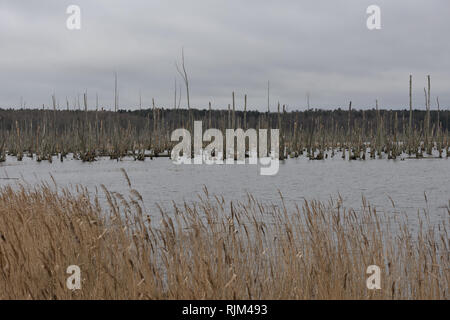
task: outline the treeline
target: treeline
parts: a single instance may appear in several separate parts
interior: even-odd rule
[[[67,154],[73,153],[74,157],[86,161],[92,161],[101,156],[108,156],[115,160],[131,154],[137,160],[169,153],[174,143],[170,141],[171,132],[178,128],[192,129],[194,120],[203,120],[203,128],[231,129],[266,128],[280,128],[280,158],[305,154],[312,159],[323,159],[329,150],[334,157],[334,150],[344,150],[344,157],[353,159],[366,157],[366,153],[372,157],[382,157],[395,158],[404,152],[421,158],[424,154],[432,155],[434,149],[440,156],[447,155],[449,136],[449,110],[426,111],[418,110],[352,110],[351,103],[348,110],[329,110],[311,109],[303,111],[287,111],[285,107],[278,105],[274,112],[247,111],[245,105],[243,110],[236,110],[234,103],[227,110],[197,109],[167,109],[155,107],[149,109],[133,111],[120,110],[116,112],[95,110],[96,111],[80,110],[0,109],[0,161],[5,159],[6,154],[16,156],[19,161],[25,156],[35,157],[37,161],[50,160],[57,154],[62,161]]]

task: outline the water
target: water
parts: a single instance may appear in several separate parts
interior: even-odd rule
[[[345,206],[360,208],[362,196],[381,211],[398,212],[404,213],[413,218],[417,216],[417,211],[427,208],[433,221],[448,219],[448,209],[450,196],[450,161],[446,159],[367,160],[345,161],[338,156],[322,161],[311,161],[305,158],[289,159],[281,163],[278,174],[271,176],[260,176],[258,165],[176,165],[168,158],[147,159],[143,162],[128,159],[118,162],[104,158],[92,163],[83,163],[70,157],[62,163],[56,159],[51,163],[44,161],[40,163],[26,157],[21,163],[14,158],[8,158],[6,162],[0,164],[0,185],[13,184],[24,181],[32,185],[44,181],[51,181],[51,174],[59,186],[72,186],[79,184],[86,186],[93,192],[103,183],[109,190],[126,194],[129,188],[120,168],[125,169],[129,176],[133,187],[139,191],[143,197],[146,208],[153,214],[157,214],[156,203],[170,209],[173,200],[178,203],[195,201],[205,185],[212,194],[222,195],[228,200],[245,200],[247,192],[251,193],[259,200],[266,203],[280,203],[280,190],[288,206],[299,204],[305,199],[327,200],[341,196]],[[394,210],[390,198],[395,202]],[[103,192],[98,188],[101,197]]]

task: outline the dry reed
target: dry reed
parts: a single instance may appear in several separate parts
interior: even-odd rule
[[[400,216],[380,213],[364,201],[360,210],[345,209],[339,199],[327,202],[306,201],[294,210],[287,209],[281,196],[279,205],[262,204],[249,194],[243,202],[228,202],[221,197],[210,195],[206,189],[197,202],[174,207],[168,212],[162,210],[157,217],[146,211],[142,198],[129,181],[130,191],[128,196],[103,190],[107,200],[103,206],[99,195],[91,195],[83,186],[72,190],[58,188],[45,184],[38,186],[3,187],[0,191],[0,299],[449,299],[449,259],[446,221],[431,226],[427,213],[422,214],[416,229]],[[75,264],[81,268],[82,289],[73,291],[66,289],[66,267]],[[368,290],[366,286],[366,267],[374,264],[381,267],[381,290]]]

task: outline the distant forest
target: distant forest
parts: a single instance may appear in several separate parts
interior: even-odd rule
[[[93,128],[96,121],[103,121],[105,125],[110,120],[115,120],[113,124],[127,127],[129,123],[137,130],[146,130],[150,121],[150,128],[153,132],[153,125],[158,121],[162,129],[174,129],[185,125],[190,113],[194,120],[203,120],[205,127],[222,128],[224,123],[226,127],[259,128],[260,119],[269,119],[272,128],[277,128],[277,112],[245,111],[196,109],[167,109],[161,108],[136,110],[100,111],[63,110],[35,109],[0,109],[0,132],[16,130],[16,121],[18,121],[19,128],[23,130],[32,126],[36,129],[41,124],[55,125],[58,133],[76,122],[88,121]],[[326,126],[333,123],[344,130],[348,130],[349,111],[340,109],[333,110],[311,109],[300,111],[280,112],[283,126],[293,126],[295,121],[299,127],[310,128],[317,119]],[[396,115],[399,129],[409,125],[410,110],[379,110],[379,114],[384,120],[387,128],[393,129],[395,117]],[[351,109],[351,116],[352,122],[369,127],[373,126],[377,121],[377,109],[361,110]],[[439,117],[440,127],[444,132],[448,130],[450,110],[430,110],[430,122],[436,125]],[[413,110],[412,126],[418,130],[423,124],[426,117],[426,110]],[[211,116],[211,126],[208,125]],[[230,117],[230,126],[227,125]],[[236,125],[232,126],[233,120]]]

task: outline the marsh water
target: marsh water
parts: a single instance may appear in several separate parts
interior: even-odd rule
[[[158,158],[135,161],[131,158],[118,161],[105,158],[91,163],[84,163],[69,156],[64,162],[60,162],[56,157],[52,163],[46,161],[38,162],[30,158],[25,158],[20,162],[9,156],[6,161],[0,164],[0,185],[23,183],[32,185],[45,181],[53,183],[52,176],[59,187],[72,187],[79,184],[87,187],[90,192],[97,192],[101,198],[105,195],[99,186],[103,183],[109,190],[127,194],[129,187],[121,169],[125,169],[132,183],[132,187],[138,190],[143,197],[145,205],[150,214],[158,214],[157,203],[164,208],[170,208],[173,201],[179,203],[196,201],[206,185],[210,194],[223,195],[226,200],[245,201],[248,192],[263,203],[274,204],[280,203],[280,192],[287,206],[301,205],[304,199],[327,200],[341,196],[344,206],[358,209],[362,204],[363,195],[371,205],[382,211],[405,213],[414,218],[419,210],[427,209],[432,220],[447,220],[450,195],[450,161],[446,159],[418,159],[392,160],[382,159],[361,161],[357,160],[349,161],[337,156],[332,159],[312,161],[302,157],[281,161],[278,174],[271,176],[260,176],[258,165],[176,165],[168,158]]]

